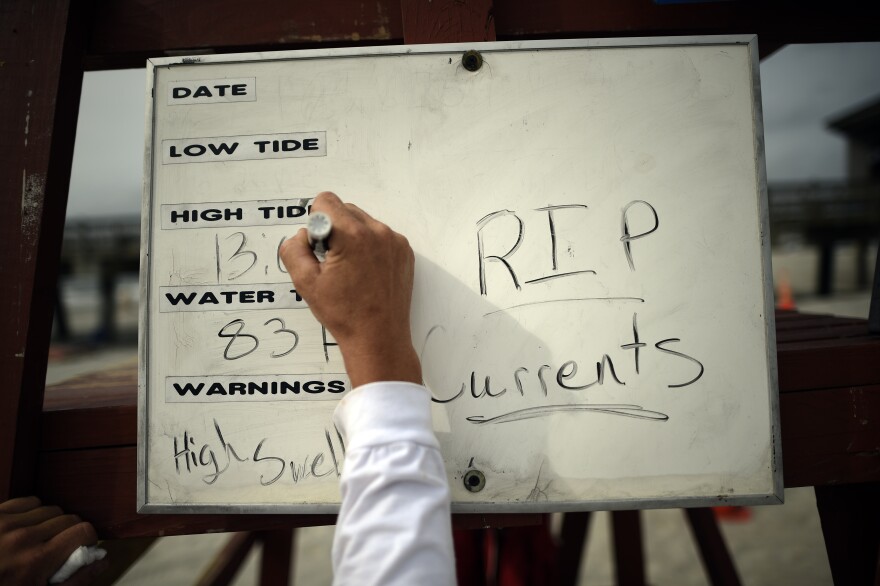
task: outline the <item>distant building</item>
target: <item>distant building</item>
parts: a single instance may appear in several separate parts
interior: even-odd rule
[[[835,249],[839,243],[850,242],[856,244],[855,272],[857,288],[868,289],[870,282],[869,249],[873,247],[880,232],[880,95],[870,101],[833,118],[827,124],[830,129],[845,135],[848,144],[847,181],[792,183],[769,185],[771,233],[775,243],[786,234],[799,235],[819,250],[817,273],[816,292],[822,295],[832,294],[835,266]]]
[[[846,137],[848,145],[848,176],[851,182],[857,182],[880,181],[880,96],[876,96],[872,100],[838,116],[828,122],[829,128],[842,134]]]

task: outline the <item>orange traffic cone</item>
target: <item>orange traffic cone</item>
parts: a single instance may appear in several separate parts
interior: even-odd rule
[[[717,520],[723,521],[744,522],[751,521],[752,513],[749,507],[739,506],[718,506],[712,508]]]
[[[794,299],[790,282],[787,272],[783,271],[780,275],[777,286],[777,295],[776,308],[782,310],[796,310],[796,305]]]

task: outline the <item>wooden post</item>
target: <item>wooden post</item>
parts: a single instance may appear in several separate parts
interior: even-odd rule
[[[232,582],[238,574],[246,558],[257,539],[257,533],[249,531],[232,534],[229,540],[196,582],[196,586],[226,586]]]
[[[612,511],[612,518],[615,570],[618,586],[646,586],[644,554],[640,515],[640,511],[636,510],[629,511]]]
[[[34,3],[21,0],[6,0],[0,4],[0,102],[0,230],[0,322],[0,369],[5,383],[0,388],[0,501],[33,490],[40,421],[57,277],[82,79],[83,29],[83,10],[71,9],[67,0],[48,0]]]
[[[873,282],[868,321],[868,328],[870,333],[876,335],[880,335],[880,251],[878,251],[875,268]]]
[[[698,546],[703,564],[713,586],[740,586],[739,577],[713,512],[711,508],[692,508],[685,510],[687,517],[695,542]]]
[[[877,497],[880,492],[880,482],[832,486],[816,486],[815,491],[820,518],[833,580],[836,586],[871,586],[880,583],[880,502]]]
[[[818,245],[820,258],[819,259],[817,275],[817,294],[821,296],[829,296],[833,292],[834,280],[835,250],[835,241],[833,237],[825,235]]]
[[[559,582],[560,586],[576,586],[583,559],[584,546],[588,536],[589,524],[592,513],[588,512],[564,513],[561,535],[561,542],[559,560]]]
[[[295,529],[281,529],[270,531],[260,532],[259,536],[262,541],[263,546],[260,570],[260,586],[269,586],[286,585],[290,583],[291,563],[293,555],[292,551],[294,540]]]

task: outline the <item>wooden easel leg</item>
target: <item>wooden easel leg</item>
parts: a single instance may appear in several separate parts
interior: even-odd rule
[[[868,586],[880,583],[880,520],[880,482],[859,484],[815,487],[818,509],[834,584],[838,586]]]
[[[243,562],[256,540],[256,534],[252,532],[240,532],[233,535],[204,572],[197,582],[195,586],[225,586],[231,583],[237,574]]]
[[[644,556],[640,517],[640,511],[612,511],[612,520],[615,566],[618,586],[646,586],[645,575]]]
[[[260,586],[274,586],[287,585],[291,583],[291,562],[295,528],[260,532],[260,538],[263,544],[260,573]]]
[[[703,565],[713,586],[740,586],[740,580],[732,559],[724,541],[713,512],[710,508],[694,508],[685,510],[693,536],[700,552]]]
[[[474,530],[456,530],[453,534],[453,542],[455,554],[457,583],[460,586],[486,586],[485,547],[486,529],[476,529]]]
[[[530,526],[504,528],[497,533],[497,570],[495,583],[502,586],[557,586],[559,582],[559,550],[557,544],[551,535],[549,524],[549,515],[545,515],[543,524]]]
[[[564,514],[561,534],[561,543],[559,553],[559,586],[576,586],[582,562],[584,547],[587,538],[592,512],[580,512]]]
[[[817,279],[817,294],[821,296],[827,296],[831,294],[833,290],[835,251],[835,245],[834,240],[826,238],[819,245],[820,252],[818,278]]]

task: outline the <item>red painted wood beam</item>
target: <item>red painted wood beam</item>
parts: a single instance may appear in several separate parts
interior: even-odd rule
[[[49,341],[54,313],[54,301],[82,77],[82,14],[76,12],[68,19],[68,2],[64,0],[37,2],[6,0],[0,4],[0,142],[0,335],[0,370],[4,379],[0,389],[0,500],[33,490]]]
[[[403,40],[400,0],[378,0],[371,2],[356,0],[336,0],[332,2],[272,0],[189,0],[182,2],[175,0],[107,0],[95,13],[92,21],[86,63],[88,69],[143,67],[147,58],[166,55],[239,52],[378,44],[401,44]]]
[[[770,3],[751,0],[663,5],[647,0],[541,0],[500,0],[494,3],[483,0],[379,0],[367,4],[357,0],[339,0],[334,3],[255,0],[245,3],[238,0],[115,0],[101,2],[92,17],[86,64],[88,68],[141,67],[148,56],[208,52],[227,52],[355,45],[437,42],[453,37],[469,41],[544,38],[732,34],[759,34],[762,54],[768,54],[787,43],[859,41],[880,40],[873,3]],[[404,20],[409,31],[404,35]]]
[[[495,41],[496,37],[492,0],[475,0],[464,2],[457,0],[401,0],[401,7],[404,31],[404,43],[412,44]]]

